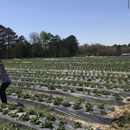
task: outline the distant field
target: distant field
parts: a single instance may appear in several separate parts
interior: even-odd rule
[[[26,127],[28,128],[30,127],[37,130],[43,129],[64,130],[95,130],[99,127],[101,130],[116,129],[128,130],[130,127],[130,85],[130,57],[75,57],[73,58],[46,58],[18,59],[3,60],[7,70],[12,80],[11,86],[7,90],[8,100],[11,104],[7,105],[0,104],[0,115],[1,119],[8,117],[7,121],[8,120],[17,120],[24,125],[20,128]]]

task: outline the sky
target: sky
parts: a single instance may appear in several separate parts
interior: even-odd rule
[[[130,43],[130,7],[128,8],[128,0],[0,0],[0,24],[6,27],[9,27],[19,36],[23,35],[29,41],[29,33],[36,32],[40,34],[41,30],[54,35],[59,35],[62,39],[67,37],[73,34],[77,39],[80,45],[84,45],[86,43],[90,44],[94,43],[98,43],[103,45],[110,46],[115,44],[120,45],[126,44],[126,45]]]

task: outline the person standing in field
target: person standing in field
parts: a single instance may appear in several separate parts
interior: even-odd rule
[[[7,103],[7,99],[6,92],[5,92],[8,86],[10,85],[11,81],[11,80],[5,69],[3,62],[0,60],[0,79],[2,83],[0,87],[0,96],[2,103]]]

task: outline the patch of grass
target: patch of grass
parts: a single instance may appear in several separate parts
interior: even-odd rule
[[[19,123],[16,122],[12,120],[10,121],[0,120],[0,130],[32,130],[32,128],[21,128]]]

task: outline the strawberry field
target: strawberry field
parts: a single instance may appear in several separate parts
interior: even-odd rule
[[[0,119],[8,122],[13,120],[14,129],[17,125],[17,129],[52,130],[75,130],[73,129],[82,130],[91,130],[124,129],[128,130],[130,127],[130,115],[130,57],[76,57],[74,58],[49,58],[44,59],[40,58],[30,59],[17,59],[3,60],[7,70],[11,78],[12,82],[9,88],[6,90],[9,104],[0,104]]]

